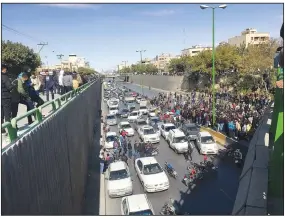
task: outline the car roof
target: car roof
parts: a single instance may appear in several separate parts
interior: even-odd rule
[[[127,196],[126,198],[128,202],[130,212],[134,212],[146,210],[151,209],[148,201],[147,198],[146,194],[139,194],[135,195]]]
[[[194,123],[186,123],[185,126],[188,127],[196,127],[198,126]]]
[[[176,126],[174,124],[170,123],[166,123],[163,125],[167,127],[170,126]]]
[[[120,121],[120,125],[130,124],[130,123],[126,121],[122,121],[121,123]]]
[[[208,132],[200,132],[200,136],[210,136],[212,135]]]
[[[116,171],[120,170],[125,169],[127,168],[125,162],[121,161],[119,161],[111,163],[109,167],[110,169],[110,171]]]
[[[135,113],[133,112],[139,113],[139,111],[133,111],[130,113]]]
[[[172,129],[174,130],[170,130],[174,133],[174,135],[179,137],[180,136],[185,136],[185,135],[181,130],[177,129]]]
[[[137,119],[137,122],[141,122],[142,121],[146,122],[146,120],[144,119],[139,118],[141,119]]]
[[[147,129],[153,129],[153,127],[148,125],[145,125],[140,128]]]
[[[116,136],[117,135],[116,132],[107,132],[106,137],[109,136]]]
[[[156,159],[153,157],[143,157],[141,158],[138,159],[144,164],[142,165],[145,165],[151,164],[158,163]]]

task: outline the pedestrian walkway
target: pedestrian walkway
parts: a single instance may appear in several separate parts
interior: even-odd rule
[[[19,130],[18,131],[18,136],[23,134],[31,125],[33,125],[34,124],[28,125],[28,121],[27,118],[24,118],[17,123],[18,125]],[[10,142],[8,137],[6,134],[2,134],[2,149],[6,147]],[[52,105],[50,105],[44,108],[43,109],[43,118],[47,116],[51,113],[52,109]],[[27,112],[27,109],[25,105],[21,104],[19,104],[18,112],[18,116],[23,114]],[[42,95],[41,93],[40,97],[46,102],[46,95]],[[58,94],[54,94],[56,95],[53,97],[57,98],[61,95]],[[50,95],[50,99],[51,101],[51,97]]]

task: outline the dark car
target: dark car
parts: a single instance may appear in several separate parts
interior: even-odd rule
[[[138,119],[136,120],[135,120],[134,124],[134,128],[137,132],[138,128],[140,128],[142,126],[148,125],[147,124],[146,120],[142,119]]]
[[[194,141],[197,140],[198,136],[199,131],[200,133],[200,128],[194,123],[186,123],[182,125],[181,129],[184,133],[189,139]]]
[[[126,108],[119,110],[120,111],[116,114],[120,117],[123,118],[127,118],[130,111]]]

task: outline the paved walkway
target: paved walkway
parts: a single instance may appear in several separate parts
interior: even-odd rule
[[[34,124],[28,125],[28,121],[26,117],[18,122],[18,128],[19,128],[18,132],[18,136],[23,134],[31,125],[33,125]],[[4,148],[10,143],[7,135],[3,134],[2,135],[2,149]],[[19,104],[18,112],[18,116],[27,112],[27,109],[25,105]],[[43,109],[43,115],[45,116],[50,115],[48,114],[52,112],[52,105],[49,105]],[[46,102],[46,95],[43,96],[41,93],[40,97]],[[55,98],[57,98],[61,95],[58,94],[55,94]],[[51,95],[50,98],[51,100]],[[34,118],[33,119],[34,121]]]

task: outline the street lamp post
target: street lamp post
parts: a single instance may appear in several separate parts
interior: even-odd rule
[[[135,52],[139,52],[140,54],[140,58],[141,62],[140,60],[141,64],[141,68],[142,67],[142,63],[143,65],[142,60],[143,60],[142,55],[143,52],[146,52],[146,50],[138,50]],[[144,96],[143,88],[143,84],[142,86],[143,82],[143,78],[141,76],[141,87],[142,93]]]
[[[221,5],[217,7],[215,7],[204,5],[200,5],[200,8],[203,9],[211,8],[212,10],[212,122],[213,126],[215,125],[216,121],[216,113],[215,104],[216,104],[215,100],[216,96],[215,87],[215,9],[218,8],[224,9],[228,6],[225,4]]]

